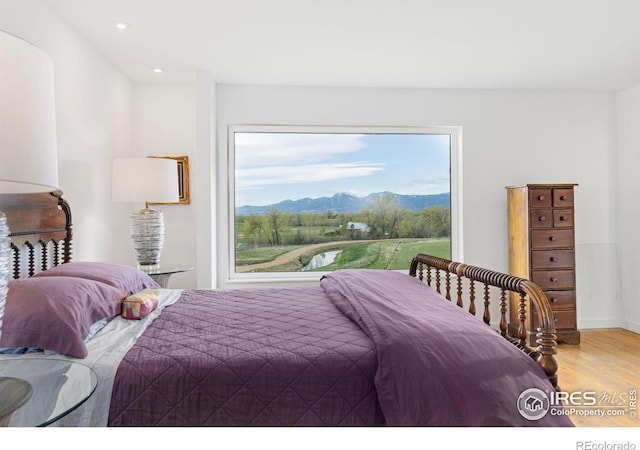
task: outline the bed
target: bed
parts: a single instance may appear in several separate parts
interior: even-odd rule
[[[22,354],[2,354],[0,359],[14,361],[33,357],[74,360],[92,368],[98,375],[98,387],[89,400],[74,412],[57,423],[63,426],[494,426],[572,426],[557,405],[544,404],[545,414],[539,414],[541,400],[558,389],[555,333],[551,308],[542,291],[531,281],[419,253],[413,260],[409,273],[378,270],[344,270],[326,274],[316,287],[203,290],[160,289],[147,275],[131,267],[105,263],[72,261],[72,218],[69,205],[58,191],[48,194],[0,195],[0,210],[5,212],[12,235],[13,269],[0,348],[25,348]],[[539,319],[536,348],[529,347],[525,322],[529,300]],[[518,305],[520,323],[514,336],[508,334],[508,303]],[[19,321],[49,301],[44,325]],[[497,295],[498,318],[492,319],[491,299]],[[124,308],[124,304],[142,306],[136,310]],[[31,335],[23,330],[35,326]]]

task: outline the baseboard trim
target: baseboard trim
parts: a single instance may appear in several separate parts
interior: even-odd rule
[[[619,319],[592,319],[588,320],[578,320],[578,330],[587,329],[615,328],[626,328],[626,324],[623,320]]]
[[[627,321],[624,325],[624,328],[630,331],[640,334],[640,323],[635,322],[631,322]]]

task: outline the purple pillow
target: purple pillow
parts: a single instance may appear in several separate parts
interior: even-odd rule
[[[83,358],[88,354],[84,340],[94,322],[102,319],[116,316],[120,313],[122,300],[127,296],[120,289],[98,282],[74,277],[49,277],[33,278],[10,281],[5,307],[0,343],[0,347],[36,347],[76,357]]]
[[[136,268],[130,266],[110,263],[98,262],[70,262],[57,266],[36,274],[32,277],[45,277],[60,276],[82,278],[101,282],[117,288],[125,292],[126,296],[139,292],[146,288],[152,288],[156,289],[160,287],[150,276]]]

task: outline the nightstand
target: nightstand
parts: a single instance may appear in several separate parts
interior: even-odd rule
[[[9,377],[0,377],[0,427],[7,427],[13,413],[21,407],[31,398],[32,392],[31,384],[21,379]]]
[[[146,273],[163,288],[167,287],[169,279],[173,274],[185,272],[193,270],[193,267],[184,265],[160,265],[154,268],[150,268],[140,269]]]
[[[82,364],[71,361],[51,358],[9,358],[0,360],[0,377],[6,377],[14,380],[21,380],[30,384],[32,389],[31,397],[12,413],[7,414],[3,420],[9,427],[24,427],[47,426],[66,416],[85,402],[95,391],[97,384],[97,376],[92,369]],[[4,404],[4,399],[0,397],[0,405]]]

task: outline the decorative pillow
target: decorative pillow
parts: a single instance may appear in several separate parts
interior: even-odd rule
[[[158,303],[158,295],[156,290],[150,289],[144,289],[144,290],[128,297],[122,302],[122,317],[126,319],[131,319],[138,320],[142,319],[155,309]]]
[[[98,262],[69,262],[57,266],[36,274],[31,278],[38,277],[47,277],[60,276],[81,278],[98,281],[120,289],[128,296],[138,292],[146,288],[161,288],[151,277],[140,270],[130,266],[110,263]]]
[[[87,349],[84,341],[94,323],[102,319],[115,316],[120,313],[122,300],[127,296],[121,290],[100,282],[80,278],[57,276],[10,281],[5,307],[2,331],[0,338],[0,347],[25,347],[45,349],[76,357],[83,358],[87,355]]]

